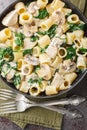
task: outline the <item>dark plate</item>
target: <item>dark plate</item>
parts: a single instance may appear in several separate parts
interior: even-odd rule
[[[85,70],[85,71],[80,74],[79,74],[78,78],[77,78],[69,89],[62,91],[55,95],[50,96],[42,95],[34,97],[28,94],[23,93],[17,90],[13,84],[9,83],[3,78],[2,77],[1,75],[0,77],[9,87],[13,89],[13,91],[18,92],[16,93],[20,93],[24,95],[30,99],[37,101],[40,100],[38,101],[43,101],[56,98],[59,98],[63,95],[69,92],[70,90],[71,92],[73,88],[74,89],[75,86],[80,82],[81,82],[81,81],[87,73],[87,70]],[[4,28],[4,27],[1,23],[2,20],[5,15],[9,12],[14,9],[14,6],[17,2],[22,1],[25,3],[27,3],[27,1],[29,2],[29,0],[20,0],[16,0],[16,1],[11,3],[0,15],[0,30]],[[72,9],[73,11],[73,13],[77,14],[80,18],[80,19],[86,23],[86,24],[87,25],[87,20],[80,10],[67,0],[62,0],[66,3],[67,7],[68,7]],[[85,33],[86,37],[87,35],[87,31],[86,33],[87,29],[87,26],[86,26]]]

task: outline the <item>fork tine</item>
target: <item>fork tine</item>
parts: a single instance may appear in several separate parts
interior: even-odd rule
[[[4,102],[0,103],[0,106],[5,105],[16,104],[16,102],[14,101],[7,101],[9,102]]]
[[[6,105],[0,106],[0,109],[9,108],[14,108],[15,107],[16,109],[16,105],[14,104],[9,104],[11,105]]]
[[[16,93],[14,91],[6,89],[0,89],[0,91],[11,93]]]
[[[7,99],[8,98],[15,98],[17,96],[9,95],[0,94],[0,99],[3,98]]]
[[[13,113],[17,113],[19,111],[15,110],[9,110],[11,111],[6,111],[0,112],[0,115],[4,114]]]

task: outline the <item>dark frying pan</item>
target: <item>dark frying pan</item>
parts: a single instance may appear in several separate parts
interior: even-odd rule
[[[28,94],[23,93],[17,90],[16,89],[14,85],[10,83],[8,83],[5,79],[0,76],[0,77],[9,87],[13,89],[13,91],[15,91],[17,93],[21,93],[30,99],[37,101],[39,100],[40,101],[50,100],[51,98],[51,100],[55,98],[59,98],[63,95],[69,93],[67,92],[72,91],[73,88],[76,87],[79,82],[81,82],[82,79],[86,76],[87,72],[87,70],[85,70],[85,71],[79,74],[78,78],[77,78],[69,89],[62,91],[55,95],[49,96],[43,95],[34,97]],[[17,2],[22,1],[25,3],[29,2],[29,0],[16,0],[12,2],[11,3],[8,7],[7,6],[5,10],[4,8],[4,10],[0,15],[0,30],[3,29],[4,26],[1,24],[1,22],[4,16],[9,12],[14,9],[14,6]],[[68,7],[72,9],[73,11],[73,13],[75,13],[79,16],[81,20],[83,20],[86,24],[87,26],[87,20],[80,10],[67,0],[62,0],[66,3],[67,7]],[[85,34],[87,37],[87,27],[86,25]],[[50,1],[52,0],[48,0]]]

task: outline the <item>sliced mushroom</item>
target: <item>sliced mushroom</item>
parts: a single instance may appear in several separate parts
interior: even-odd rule
[[[50,44],[46,50],[46,54],[47,53],[49,57],[54,58],[55,58],[55,57],[57,54],[57,46],[54,44]]]
[[[38,43],[36,42],[31,42],[29,38],[25,38],[24,41],[24,49],[31,49]]]
[[[54,12],[53,11],[52,17],[55,22],[60,25],[63,25],[65,22],[65,18],[64,13],[60,10],[59,9],[57,10]]]
[[[76,63],[75,62],[71,62],[71,60],[66,60],[63,62],[64,63],[60,65],[59,72],[63,74],[67,74],[75,71],[76,69]]]
[[[51,74],[51,70],[49,66],[50,65],[44,64],[43,63],[38,71],[37,69],[37,72],[38,76],[44,78],[42,79],[49,80],[50,79],[52,75]]]
[[[63,76],[58,73],[55,73],[53,80],[51,84],[52,85],[59,87],[64,81],[64,80]]]
[[[28,11],[33,14],[39,9],[38,4],[37,6],[37,2],[33,2],[31,3],[30,3],[28,7]]]
[[[2,21],[2,24],[6,26],[12,26],[16,24],[18,20],[18,15],[16,10],[14,10],[12,11],[6,15]]]
[[[39,65],[40,61],[38,60],[40,59],[33,56],[27,55],[25,57],[25,61],[32,65],[37,66],[35,65]]]

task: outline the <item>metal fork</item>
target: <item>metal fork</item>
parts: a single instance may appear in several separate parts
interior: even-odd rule
[[[72,105],[76,106],[85,101],[87,99],[85,97],[77,96],[73,96],[70,98],[65,98],[57,100],[45,101],[42,103],[38,103],[42,105],[48,105],[46,106],[53,105]],[[24,95],[13,92],[15,91],[4,89],[0,89],[0,99],[2,100],[6,100],[11,99],[17,101],[22,100],[28,103],[36,103],[26,98]]]
[[[7,101],[9,102],[6,101],[0,104],[0,114],[12,113],[23,112],[27,109],[33,107],[40,107],[50,110],[60,113],[69,117],[70,118],[81,118],[82,116],[82,115],[79,111],[75,109],[76,110],[70,110],[62,107],[58,107],[52,106],[49,107],[45,105],[39,104],[31,104],[23,101],[23,100],[18,101],[12,100],[14,101]]]

